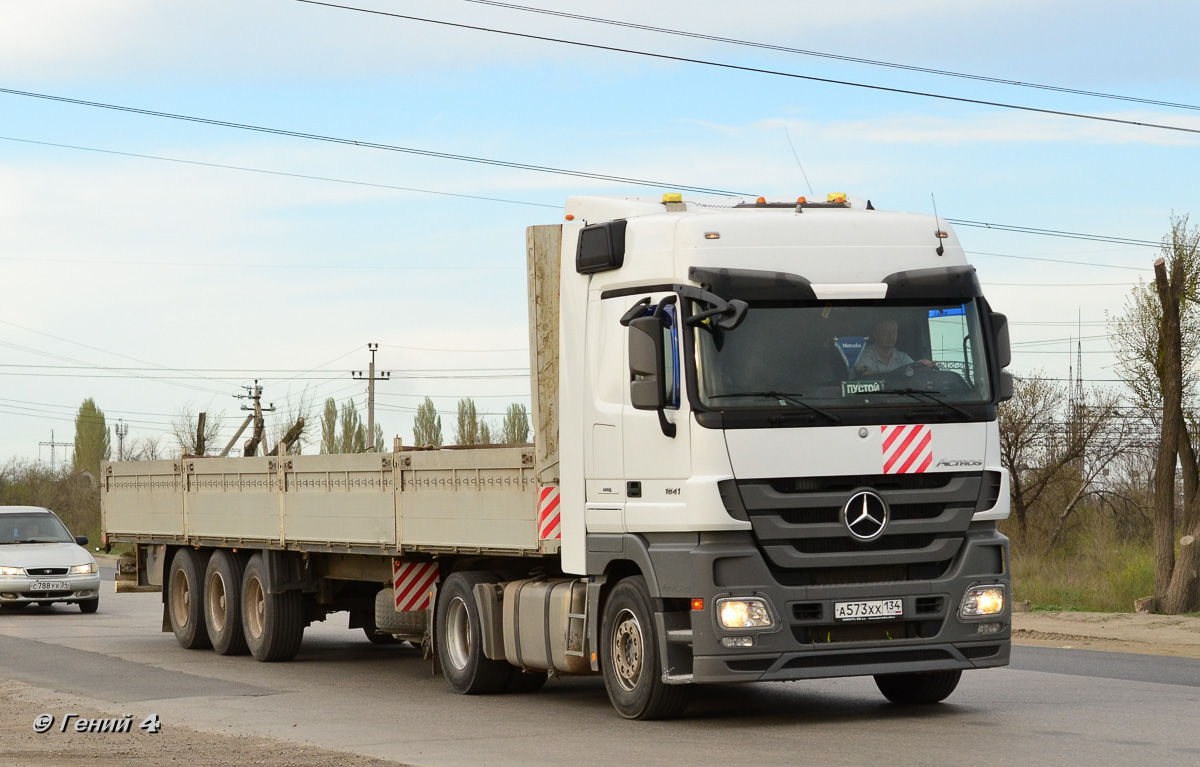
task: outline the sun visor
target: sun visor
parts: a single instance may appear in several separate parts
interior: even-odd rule
[[[883,281],[887,286],[886,299],[944,299],[959,298],[964,299],[981,297],[983,293],[974,267],[969,265],[953,266],[913,270],[894,273],[886,277]]]
[[[765,301],[782,300],[815,300],[816,296],[809,279],[790,273],[755,270],[697,267],[689,267],[689,279],[700,284],[722,298]]]

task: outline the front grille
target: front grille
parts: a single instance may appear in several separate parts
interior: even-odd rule
[[[984,472],[889,475],[859,475],[741,480],[736,482],[738,509],[751,523],[755,540],[779,582],[788,585],[839,585],[934,579],[943,574],[959,551],[975,510],[997,491],[997,482],[984,482]],[[866,543],[850,535],[842,520],[842,508],[853,493],[864,488],[872,490],[887,502],[890,519],[883,535]],[[728,487],[722,496],[728,499]]]
[[[850,642],[867,642],[927,638],[935,637],[942,627],[942,620],[908,621],[901,620],[846,623],[822,626],[793,627],[793,632],[800,643],[817,645]]]
[[[62,576],[68,573],[69,568],[65,567],[43,567],[39,568],[26,568],[26,574],[33,576]]]

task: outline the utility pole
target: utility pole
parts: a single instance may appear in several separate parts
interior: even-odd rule
[[[371,354],[368,373],[365,377],[362,371],[352,371],[353,380],[368,380],[368,413],[367,434],[368,452],[375,450],[374,413],[374,405],[375,389],[374,384],[376,380],[390,380],[390,371],[382,371],[376,377],[375,364],[375,354],[378,348],[378,343],[369,343],[368,348]]]
[[[262,388],[256,379],[253,387],[244,387],[248,390],[246,395],[238,395],[239,399],[249,399],[253,402],[252,406],[241,405],[241,411],[252,411],[234,436],[222,451],[221,456],[225,456],[236,440],[250,423],[254,422],[254,430],[250,439],[244,444],[243,455],[249,457],[255,455],[258,445],[262,443],[264,432],[264,426],[263,413],[275,411],[273,402],[265,409],[261,405]]]
[[[55,470],[55,448],[59,446],[66,447],[73,447],[73,443],[57,442],[54,437],[54,432],[52,428],[51,433],[51,438],[49,442],[39,442],[39,446],[49,446],[51,451],[50,460],[50,467],[52,472]]]
[[[129,428],[120,418],[114,428],[118,443],[117,460],[121,461],[125,460],[124,449],[124,440],[128,433]]]

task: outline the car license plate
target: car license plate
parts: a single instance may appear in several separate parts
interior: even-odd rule
[[[30,586],[30,591],[47,591],[70,590],[70,583],[63,581],[35,581]]]
[[[901,599],[888,599],[884,600],[835,603],[835,619],[846,621],[865,621],[895,618],[903,616],[903,604]]]

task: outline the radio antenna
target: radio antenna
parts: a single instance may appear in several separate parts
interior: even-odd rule
[[[944,247],[942,244],[941,240],[946,238],[949,235],[940,228],[940,220],[938,216],[936,205],[936,200],[934,195],[931,191],[931,197],[935,218],[935,224],[936,228],[935,236],[938,240],[938,245],[935,252],[941,257],[944,253]]]
[[[815,193],[807,177],[790,136],[790,132],[785,124],[785,135],[786,137],[794,157],[800,169],[810,193],[815,199]]]

